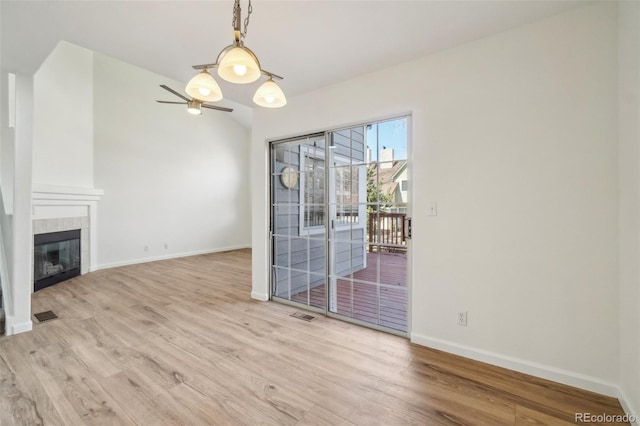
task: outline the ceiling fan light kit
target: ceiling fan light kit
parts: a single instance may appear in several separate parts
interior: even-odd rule
[[[198,100],[192,100],[187,102],[187,110],[190,114],[197,115],[202,115],[201,108],[202,103],[197,101]]]
[[[190,80],[185,90],[191,97],[205,101],[216,101],[222,99],[222,92],[208,70],[212,68],[217,68],[219,77],[226,81],[236,84],[249,84],[259,79],[261,75],[266,75],[269,79],[256,91],[253,101],[260,106],[271,108],[281,107],[287,104],[285,95],[273,79],[284,79],[279,76],[262,69],[256,55],[248,48],[243,45],[252,11],[251,0],[249,0],[247,16],[244,21],[244,32],[241,28],[241,15],[240,0],[235,0],[233,14],[234,42],[221,51],[215,64],[193,65],[194,69],[203,71]]]

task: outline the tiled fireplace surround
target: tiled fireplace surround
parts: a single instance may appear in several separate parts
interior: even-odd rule
[[[45,233],[64,231],[77,229],[81,229],[81,274],[96,270],[97,266],[97,218],[98,202],[103,194],[102,190],[96,189],[54,186],[48,185],[33,185],[32,202],[33,235]]]

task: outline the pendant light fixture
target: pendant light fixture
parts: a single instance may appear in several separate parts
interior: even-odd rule
[[[255,82],[262,74],[268,77],[267,81],[260,86],[256,92],[253,99],[257,105],[270,108],[277,108],[286,105],[286,97],[280,88],[272,79],[282,80],[282,77],[262,69],[258,59],[254,53],[244,45],[244,39],[246,35],[252,10],[251,0],[249,0],[247,16],[244,21],[244,32],[241,28],[241,15],[240,0],[235,0],[233,15],[234,43],[226,47],[220,52],[215,64],[193,65],[194,70],[203,70],[192,78],[187,85],[185,91],[194,98],[204,101],[217,101],[222,99],[222,91],[208,69],[217,68],[218,76],[226,81],[237,84],[247,84]]]
[[[223,97],[221,89],[213,77],[209,72],[208,69],[205,69],[192,78],[185,89],[186,93],[192,97],[204,101],[213,102],[221,100]]]
[[[254,96],[253,101],[260,106],[270,108],[277,108],[286,105],[286,99],[280,87],[274,82],[270,76],[268,80],[259,87]]]

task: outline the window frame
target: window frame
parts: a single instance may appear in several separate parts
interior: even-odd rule
[[[362,200],[364,195],[366,201],[366,163],[353,165],[350,158],[340,155],[332,155],[335,164],[331,167],[327,166],[325,151],[314,149],[313,151],[307,146],[300,146],[299,171],[300,178],[299,181],[299,235],[302,236],[323,234],[328,223],[312,226],[305,226],[305,209],[304,196],[306,189],[306,166],[307,158],[323,161],[325,166],[325,183],[326,181],[326,173],[330,174],[329,178],[330,182],[336,181],[332,172],[336,165],[343,166],[359,167],[361,166],[365,168],[365,172],[360,171],[358,174],[358,199]],[[349,229],[350,227],[359,228],[366,228],[366,203],[358,202],[358,221],[354,222],[337,224],[334,229],[338,230]],[[336,194],[332,184],[329,188],[324,189],[329,201],[324,203],[326,220],[333,216],[330,213],[332,206],[336,206]]]

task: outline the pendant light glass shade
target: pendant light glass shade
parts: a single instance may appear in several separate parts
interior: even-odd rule
[[[270,108],[276,108],[284,106],[287,102],[284,94],[278,85],[270,78],[258,88],[254,96],[253,101],[260,106]]]
[[[211,74],[205,69],[192,78],[187,85],[185,91],[193,98],[200,99],[198,100],[213,102],[221,100],[223,98],[221,90],[219,86]]]
[[[187,102],[187,111],[191,114],[196,115],[200,115],[202,114],[201,107],[201,103],[197,101],[193,100]]]
[[[261,70],[254,56],[246,48],[235,46],[224,54],[218,66],[218,75],[223,79],[231,83],[244,84],[251,83],[257,80],[261,75]]]

